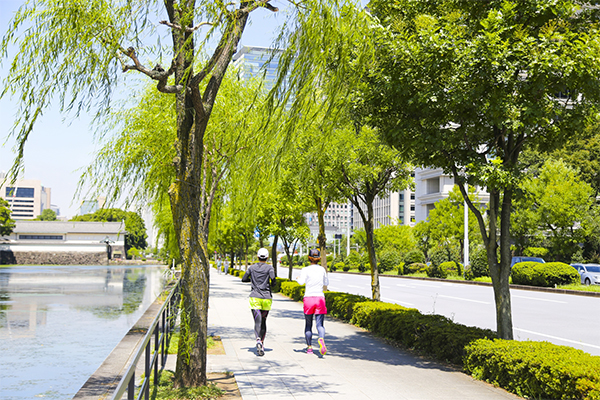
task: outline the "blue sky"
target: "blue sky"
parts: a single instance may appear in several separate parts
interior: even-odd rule
[[[39,179],[44,187],[50,187],[52,191],[52,203],[60,208],[60,215],[70,217],[76,214],[82,199],[73,199],[81,170],[91,162],[96,147],[93,136],[93,129],[90,115],[81,115],[77,120],[71,115],[61,115],[56,108],[50,107],[38,122],[26,145],[24,163],[24,172],[21,177],[27,179]],[[277,32],[277,28],[285,19],[285,10],[275,14],[266,10],[258,10],[252,14],[242,40],[242,45],[269,46]],[[14,141],[10,140],[6,141],[14,120],[17,109],[10,98],[5,97],[0,102],[0,171],[9,171],[14,159],[13,151]],[[21,0],[0,0],[0,31],[3,36],[14,13],[25,1]],[[8,72],[9,59],[0,59],[0,85],[4,85],[4,79]],[[273,0],[271,4],[284,10],[287,1]]]

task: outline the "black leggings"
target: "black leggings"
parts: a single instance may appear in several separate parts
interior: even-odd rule
[[[256,339],[259,339],[264,342],[265,337],[267,328],[266,327],[266,320],[269,312],[268,310],[252,309],[252,313],[255,323],[254,328]]]
[[[308,346],[312,346],[312,332],[313,318],[313,314],[305,314],[305,334],[306,342]],[[316,321],[317,331],[320,338],[324,338],[325,334],[325,330],[323,325],[324,321],[325,314],[314,314]]]

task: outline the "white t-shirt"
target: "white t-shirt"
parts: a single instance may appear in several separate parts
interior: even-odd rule
[[[305,284],[305,297],[314,296],[320,297],[324,297],[323,286],[327,286],[329,283],[327,274],[325,269],[320,265],[312,264],[303,268],[300,275],[297,279],[298,283],[302,285]]]

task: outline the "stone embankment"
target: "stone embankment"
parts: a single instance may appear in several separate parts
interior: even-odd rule
[[[8,264],[15,265],[104,265],[108,264],[106,252],[90,253],[92,252],[24,252],[0,251],[0,265],[4,265]]]

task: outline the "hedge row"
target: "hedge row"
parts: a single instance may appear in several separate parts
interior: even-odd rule
[[[552,399],[577,399],[596,400],[600,399],[600,357],[590,355],[580,350],[565,346],[560,346],[545,342],[535,342],[529,341],[521,342],[496,339],[497,340],[478,340],[467,346],[464,364],[466,371],[475,377],[501,387],[520,396],[533,398]]]
[[[557,285],[565,285],[578,283],[580,279],[579,273],[574,268],[567,264],[559,262],[540,263],[532,262],[522,262],[514,265],[511,271],[512,283],[515,284],[536,286],[545,287],[554,287]]]
[[[368,330],[381,337],[392,340],[406,348],[413,349],[442,361],[448,362],[458,365],[462,365],[465,345],[476,339],[497,337],[493,331],[474,327],[469,327],[455,323],[443,316],[421,314],[418,310],[384,302],[376,302],[361,296],[337,292],[326,292],[325,295],[329,313],[339,318]]]

